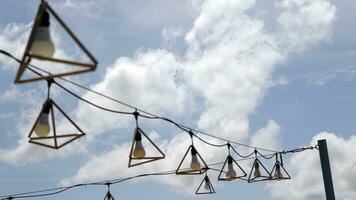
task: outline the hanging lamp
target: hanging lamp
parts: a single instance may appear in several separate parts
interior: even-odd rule
[[[230,150],[231,149],[236,153],[237,153],[235,149],[232,147],[230,143],[227,144],[228,150],[228,155],[219,173],[218,178],[219,181],[229,181],[242,178],[247,176],[246,172],[243,169],[231,155]],[[227,170],[226,168],[227,166]]]
[[[73,75],[86,72],[93,71],[96,69],[97,63],[96,59],[92,55],[54,10],[45,0],[42,0],[39,6],[29,38],[15,79],[15,83],[24,83],[41,80],[46,80],[57,77],[64,76]],[[76,45],[84,54],[88,58],[89,62],[82,62],[73,60],[58,58],[55,57],[54,54],[56,48],[51,38],[50,30],[51,26],[51,22],[50,19],[52,16],[59,24]],[[35,77],[24,77],[25,71],[28,70],[29,66],[33,60],[51,62],[51,66],[55,63],[61,64],[68,65],[72,66],[70,70],[65,71],[61,72],[56,72],[44,73],[40,75],[37,74]]]
[[[29,142],[35,144],[54,149],[59,149],[69,143],[85,135],[85,134],[73,120],[50,98],[50,87],[54,80],[48,80],[48,90],[47,99],[44,103],[42,107],[41,111],[32,127],[30,132],[28,136],[29,138]],[[71,127],[73,132],[69,133],[63,133],[62,130],[58,130],[57,123],[58,125],[58,116],[62,116],[63,122],[67,122],[67,127]]]
[[[146,134],[138,125],[138,118],[139,114],[136,109],[133,114],[135,118],[136,126],[136,127],[134,131],[132,143],[129,156],[129,160],[128,167],[131,167],[136,166],[155,161],[165,158],[165,154],[163,152]],[[147,154],[145,149],[142,143],[142,139],[145,139],[148,143],[158,155],[154,156],[148,156],[145,154]]]

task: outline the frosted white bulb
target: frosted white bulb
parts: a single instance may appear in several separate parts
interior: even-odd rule
[[[231,178],[237,177],[236,176],[236,172],[233,167],[233,163],[228,163],[228,171],[226,173],[226,177]]]
[[[144,158],[146,153],[143,147],[142,142],[141,140],[137,140],[139,141],[135,141],[135,146],[133,152],[133,157],[136,158]]]
[[[47,137],[50,131],[49,118],[49,113],[43,112],[42,112],[36,125],[34,130],[37,136],[42,137]]]
[[[276,170],[274,176],[275,179],[279,180],[283,178],[282,172],[281,171],[280,166],[278,163],[276,166]]]
[[[53,41],[51,39],[49,28],[50,27],[40,26],[39,26],[32,45],[31,52],[32,54],[41,56],[46,57],[52,57],[54,53],[55,49]]]
[[[255,166],[254,177],[256,178],[261,176],[261,173],[259,167],[259,165],[256,161]]]
[[[205,179],[205,183],[204,188],[206,190],[210,190],[210,186],[209,181],[206,177]]]
[[[201,165],[196,154],[194,154],[193,153],[191,162],[190,166],[192,170],[196,171],[201,170]]]

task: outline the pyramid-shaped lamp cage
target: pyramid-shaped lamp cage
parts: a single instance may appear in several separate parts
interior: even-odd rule
[[[239,154],[237,152],[230,143],[227,144],[228,150],[228,155],[219,173],[218,178],[219,181],[229,181],[237,179],[240,179],[247,176],[246,172],[243,169],[231,155],[230,153],[231,149],[237,154]]]
[[[133,114],[134,114],[136,122],[136,127],[134,131],[134,134],[130,151],[128,167],[131,167],[159,160],[165,158],[165,154],[162,151],[146,134],[138,125],[138,118],[139,114],[136,110]],[[142,141],[143,138],[147,139],[146,140],[151,146],[159,155],[155,156],[146,156],[146,152],[143,146]]]
[[[247,176],[247,174],[243,169],[237,162],[235,159],[233,159],[231,155],[228,155],[219,173],[218,180],[221,181],[229,181],[237,179],[240,179]],[[227,167],[227,171],[226,169]]]
[[[250,183],[264,181],[271,180],[272,178],[271,174],[270,173],[260,160],[257,157],[257,152],[255,149],[255,153],[256,157],[254,161],[248,178],[248,182]]]
[[[208,167],[206,163],[201,156],[194,146],[193,145],[190,145],[183,157],[176,171],[176,174],[179,175],[196,175],[205,173],[208,169]],[[183,162],[184,164],[187,158],[188,160],[188,157],[187,157],[190,152],[191,156],[191,160],[190,167],[188,168],[183,168]]]
[[[290,175],[289,174],[286,170],[283,165],[283,162],[281,154],[280,155],[280,159],[281,161],[278,160],[278,155],[276,152],[276,161],[272,169],[270,174],[272,175],[272,180],[286,180],[291,179]]]
[[[85,135],[85,134],[67,114],[55,103],[52,99],[48,98],[43,105],[42,109],[35,122],[30,132],[29,136],[29,142],[35,144],[54,149],[59,149],[69,143]],[[63,121],[67,121],[75,129],[75,133],[64,134],[60,134],[57,129],[56,126],[57,117],[57,113],[63,116]]]
[[[92,55],[74,34],[64,22],[51,7],[46,1],[42,0],[42,2],[39,7],[34,23],[33,27],[30,34],[29,39],[25,48],[25,51],[21,61],[19,69],[16,76],[15,83],[23,83],[41,80],[47,80],[56,77],[72,75],[96,70],[97,63],[96,59]],[[66,59],[54,58],[53,55],[55,48],[53,43],[50,38],[49,32],[50,20],[49,16],[53,16],[54,18],[80,49],[85,55],[89,60],[89,62],[82,62],[71,60]],[[76,70],[70,70],[62,72],[54,73],[46,73],[44,76],[43,74],[35,77],[25,78],[24,74],[33,59],[50,62],[74,66],[76,67]]]
[[[206,173],[204,178],[200,184],[197,190],[196,189],[196,193],[197,195],[208,194],[212,194],[216,193],[212,184],[209,178]]]
[[[113,196],[110,192],[110,183],[106,183],[106,184],[108,188],[108,190],[104,198],[104,200],[115,200],[115,198]]]
[[[104,199],[105,200],[115,200],[115,199],[110,192],[111,191],[108,191],[105,196]]]

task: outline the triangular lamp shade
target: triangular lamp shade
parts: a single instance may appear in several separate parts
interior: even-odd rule
[[[205,173],[208,169],[208,167],[206,163],[201,156],[197,151],[193,145],[190,145],[190,146],[183,157],[176,171],[176,174],[179,175],[194,175],[201,174]]]
[[[42,1],[39,7],[29,39],[26,46],[24,54],[21,61],[19,69],[16,76],[15,83],[23,83],[40,80],[47,80],[56,77],[71,75],[92,71],[96,69],[97,63],[96,59],[91,54],[62,20],[46,1]],[[71,38],[70,42],[74,43],[75,47],[82,53],[86,60],[87,61],[75,61],[74,59],[54,57],[54,53],[56,48],[51,38],[50,31],[50,27],[51,21],[49,20],[53,18],[52,22],[57,22],[67,37]],[[41,69],[35,68],[32,64],[32,62],[41,62],[44,66],[40,65]],[[29,77],[25,75],[28,71],[33,71],[33,70],[37,71]],[[51,67],[49,71],[45,66]],[[44,72],[40,70],[46,68]]]
[[[271,174],[270,174],[266,168],[258,158],[257,157],[254,161],[254,162],[249,175],[248,182],[250,183],[262,181],[271,180],[272,178]]]
[[[231,155],[228,155],[220,171],[218,178],[219,181],[228,181],[248,176],[247,175],[246,173],[239,164],[233,159]]]
[[[29,136],[29,142],[35,144],[54,149],[58,149],[75,140],[85,135],[85,134],[53,100],[49,98],[43,105],[41,112],[37,118],[30,132]]]
[[[200,184],[197,190],[196,189],[196,193],[197,195],[204,194],[214,194],[215,192],[215,191],[211,182],[208,176],[206,175]]]
[[[165,158],[165,155],[155,143],[138,127],[135,130],[130,152],[129,161],[128,167],[131,167],[163,159]],[[146,147],[147,147],[148,144],[150,148],[145,148],[144,147],[144,143],[142,142],[146,142]],[[155,153],[155,156],[151,154]]]
[[[272,169],[270,174],[272,175],[272,180],[282,180],[291,179],[290,175],[288,173],[280,162],[277,160],[275,164]]]

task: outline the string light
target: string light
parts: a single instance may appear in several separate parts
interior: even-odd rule
[[[112,185],[112,184],[116,184],[139,178],[151,176],[161,176],[174,175],[176,174],[176,170],[167,170],[169,171],[164,171],[155,173],[151,173],[141,174],[134,176],[128,177],[109,180],[104,181],[84,183],[63,187],[47,189],[35,191],[4,195],[0,196],[0,200],[14,199],[21,198],[21,199],[26,198],[33,198],[38,197],[51,196],[59,194],[71,189],[81,187],[88,186],[92,186],[105,185],[109,183]],[[317,145],[313,146],[304,148],[298,148],[288,151],[284,151],[280,153],[282,154],[297,153],[307,150],[313,150],[318,149]],[[212,167],[215,166],[223,164],[222,162],[218,162],[218,163],[209,164],[208,167],[209,170],[217,171],[221,171]],[[255,155],[254,157],[242,158],[236,161],[240,162],[252,159],[255,159]],[[266,154],[268,155],[263,155],[266,156],[275,156],[275,154]],[[261,155],[257,155],[257,157],[262,157]]]
[[[230,148],[239,156],[244,159],[248,159],[252,158],[251,155],[255,154],[255,159],[248,179],[247,180],[249,183],[264,180],[278,180],[283,178],[287,179],[291,177],[284,168],[282,160],[282,154],[294,153],[310,149],[316,149],[317,147],[311,147],[294,149],[289,151],[284,151],[280,152],[258,147],[255,147],[226,139],[198,130],[189,127],[176,122],[168,118],[162,117],[137,108],[113,98],[72,81],[67,80],[62,77],[57,78],[61,80],[85,90],[96,94],[130,108],[135,109],[135,112],[126,112],[105,108],[81,97],[54,80],[50,79],[48,91],[48,102],[46,101],[38,118],[35,123],[32,131],[40,137],[48,137],[50,130],[48,117],[53,114],[53,106],[61,110],[49,97],[50,85],[53,83],[76,98],[97,108],[112,113],[127,115],[134,115],[136,120],[136,128],[134,132],[132,147],[130,155],[130,159],[140,159],[147,158],[145,150],[142,145],[142,136],[146,137],[155,147],[155,145],[139,127],[138,124],[138,116],[148,119],[162,120],[170,123],[187,133],[189,133],[192,143],[189,147],[177,169],[173,172],[156,174],[146,174],[138,175],[137,177],[141,177],[149,175],[190,174],[201,174],[205,173],[210,169],[217,171],[221,171],[218,180],[223,171],[227,180],[232,179],[241,178],[247,175],[241,167],[237,163],[230,154]],[[193,137],[198,139],[208,145],[215,147],[222,147],[227,146],[229,150],[229,154],[226,159],[221,170],[209,168],[198,152],[193,144]],[[276,162],[271,172],[268,172],[266,168],[258,158],[258,157],[262,157],[266,159],[270,159],[279,153],[281,161],[280,162],[276,156]],[[230,143],[254,149],[253,153],[246,155],[242,155],[235,150]],[[206,136],[228,142],[224,144],[214,144],[205,140],[197,135],[193,133],[193,131]],[[42,72],[50,76],[50,73],[34,65],[28,64],[28,69],[39,76],[43,77],[45,76],[39,72]],[[188,154],[191,156],[190,168],[182,168],[181,166]],[[21,61],[9,53],[1,49],[0,52],[14,59],[19,62]],[[239,177],[234,166],[234,162],[243,173]],[[273,152],[273,154],[263,155],[257,149],[264,151]],[[6,198],[19,198],[34,197],[32,196],[28,196],[14,197],[14,195],[10,195]],[[130,177],[122,180],[117,180],[117,182],[111,182],[111,184],[125,181],[136,177]],[[48,193],[48,195],[56,194],[71,188],[67,188],[53,193]],[[63,112],[64,115],[77,127],[73,121]],[[227,163],[228,169],[226,173],[223,169]],[[267,173],[265,174],[261,174],[261,167]],[[146,115],[139,114],[137,111],[139,111],[146,114]],[[287,176],[283,176],[283,171]],[[158,149],[164,156],[163,152]],[[56,139],[56,135],[52,138]],[[274,177],[270,175],[274,173]],[[55,126],[53,128],[55,131]]]

